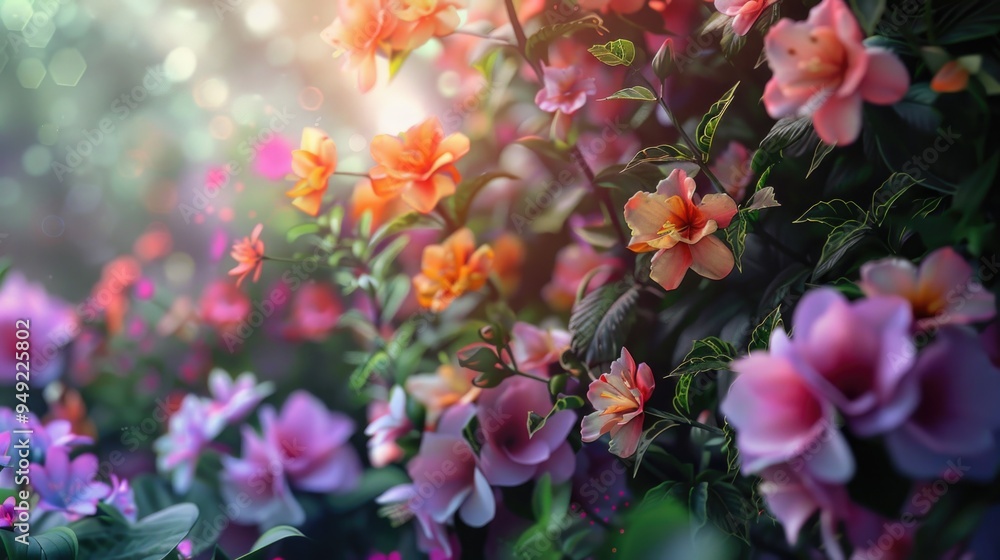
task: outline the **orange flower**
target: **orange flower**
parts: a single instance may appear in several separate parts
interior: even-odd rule
[[[734,258],[730,249],[720,240],[712,234],[719,229],[727,227],[737,211],[736,203],[727,194],[710,194],[700,200],[695,193],[696,183],[682,169],[676,169],[659,184],[655,193],[638,192],[625,204],[624,217],[631,229],[632,236],[628,248],[635,252],[658,251],[652,260],[650,277],[668,291],[677,288],[689,268],[704,277],[715,280],[723,278],[730,273],[734,265]]]
[[[400,20],[392,39],[393,47],[400,50],[412,50],[424,44],[432,37],[441,37],[451,34],[458,26],[461,20],[457,10],[467,8],[465,0],[403,0],[399,8],[394,11],[395,16]]]
[[[461,175],[453,164],[469,151],[469,139],[461,133],[454,133],[446,137],[437,118],[432,117],[414,126],[398,137],[379,135],[372,139],[370,149],[372,157],[377,164],[369,173],[375,194],[385,197],[399,195],[405,202],[420,212],[430,213],[442,197],[453,194]]]
[[[520,283],[522,270],[525,258],[525,244],[517,235],[506,231],[492,242],[495,255],[493,269],[496,273],[500,282],[501,291],[508,295],[515,292]]]
[[[381,197],[374,193],[370,180],[365,179],[357,183],[351,197],[349,213],[353,223],[357,223],[366,211],[370,211],[372,216],[372,226],[374,230],[385,224],[405,212],[405,207],[398,199]]]
[[[345,52],[348,56],[345,66],[359,70],[358,81],[361,91],[366,92],[372,88],[376,81],[376,55],[381,52],[387,54],[392,51],[388,41],[400,20],[392,13],[391,0],[340,0],[338,4],[338,17],[321,34],[321,39],[337,49],[336,56]]]
[[[461,228],[450,236],[440,245],[430,245],[425,248],[422,259],[422,273],[413,279],[413,285],[420,305],[435,312],[440,312],[447,308],[454,299],[467,292],[478,290],[485,285],[493,259],[493,250],[487,245],[483,245],[474,251],[474,236],[469,228]]]
[[[301,144],[301,148],[292,152],[292,170],[299,179],[291,190],[285,194],[293,199],[292,204],[311,216],[316,216],[319,212],[323,196],[327,188],[330,176],[335,172],[337,164],[337,153],[335,144],[322,130],[309,127],[303,130]]]
[[[965,90],[968,84],[969,76],[969,71],[958,62],[953,60],[946,63],[940,68],[931,81],[931,89],[936,92],[943,93],[950,93],[959,92]]]
[[[264,243],[258,239],[262,230],[262,224],[258,224],[253,230],[250,237],[246,237],[234,244],[231,253],[232,258],[238,262],[238,265],[229,271],[229,275],[236,276],[240,276],[237,280],[237,287],[252,271],[254,274],[253,279],[254,283],[258,280],[262,269],[262,265],[264,257]]]
[[[482,390],[473,385],[473,380],[478,376],[477,372],[460,366],[449,364],[441,364],[435,373],[423,373],[409,376],[406,380],[405,385],[406,392],[426,407],[426,426],[433,427],[442,413],[449,407],[454,405],[474,402]]]

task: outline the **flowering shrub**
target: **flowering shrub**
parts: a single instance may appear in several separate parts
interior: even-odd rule
[[[376,133],[362,148],[333,127],[303,126],[298,150],[285,143],[286,173],[268,173],[292,219],[254,221],[210,244],[216,265],[195,293],[174,293],[177,283],[159,282],[171,234],[157,230],[106,266],[90,298],[75,308],[13,270],[0,287],[6,349],[19,348],[14,320],[31,319],[33,374],[17,390],[36,389],[41,418],[16,401],[0,411],[0,538],[10,557],[175,559],[228,558],[227,550],[250,550],[242,558],[687,558],[1000,558],[994,527],[1000,511],[1000,326],[996,315],[1000,139],[989,131],[998,113],[1000,20],[991,2],[734,0],[592,1],[338,0],[332,24],[313,30],[356,77],[359,97],[412,70],[442,76],[452,107]],[[33,428],[31,451],[23,452],[16,431]],[[17,528],[30,508],[31,538]]]

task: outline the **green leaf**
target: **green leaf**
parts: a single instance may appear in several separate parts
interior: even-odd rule
[[[286,234],[286,239],[288,243],[292,243],[302,236],[310,234],[314,234],[320,231],[320,226],[314,222],[310,222],[297,225],[288,230]]]
[[[169,557],[176,547],[187,535],[196,522],[199,514],[198,509],[194,504],[182,503],[167,508],[144,517],[133,525],[111,522],[106,518],[87,518],[70,524],[69,528],[76,533],[79,543],[79,551],[78,560],[163,560]]]
[[[533,411],[529,411],[528,415],[527,424],[528,433],[530,438],[538,431],[544,427],[548,419],[558,412],[566,410],[577,409],[581,408],[587,403],[582,397],[574,395],[569,395],[557,399],[548,413],[543,417]]]
[[[871,219],[874,224],[881,225],[887,216],[890,209],[899,199],[903,195],[913,186],[919,183],[918,181],[906,173],[894,173],[877,189],[873,195],[871,211]]]
[[[669,429],[678,425],[673,420],[667,419],[659,419],[651,425],[648,429],[644,430],[639,440],[634,458],[633,476],[638,472],[641,462],[650,446],[654,441],[659,436]]]
[[[738,212],[733,218],[730,224],[724,231],[726,239],[730,246],[733,253],[735,264],[738,271],[742,272],[742,265],[741,260],[745,250],[745,240],[749,229],[749,225],[747,217],[744,212]]]
[[[652,164],[682,161],[694,161],[694,157],[690,150],[683,146],[677,146],[666,144],[643,149],[637,153],[625,167],[622,172],[627,171],[641,164],[648,163]]]
[[[532,495],[532,511],[537,521],[547,520],[551,514],[553,502],[553,490],[552,486],[551,475],[546,472],[536,482]]]
[[[694,530],[700,529],[708,522],[708,509],[709,487],[708,482],[699,482],[691,488],[689,495],[688,504],[691,514],[691,518]]]
[[[839,225],[831,231],[824,245],[818,262],[812,276],[813,280],[818,279],[834,268],[850,249],[861,241],[870,228],[867,224],[854,220],[850,220]]]
[[[647,88],[642,86],[634,86],[622,89],[608,97],[598,100],[614,100],[618,99],[627,100],[634,100],[650,102],[655,102],[656,98],[655,94]]]
[[[494,348],[486,347],[480,347],[469,355],[459,357],[459,365],[481,373],[473,382],[476,387],[489,388],[495,387],[508,377],[514,375],[513,371],[500,360]]]
[[[886,7],[886,0],[851,0],[851,4],[860,23],[867,35],[873,35],[876,27],[884,12]]]
[[[700,150],[704,155],[704,161],[707,161],[710,153],[713,139],[720,121],[725,112],[732,101],[736,90],[741,83],[739,81],[709,108],[708,112],[703,117],[696,130],[696,141]]]
[[[609,66],[630,66],[635,58],[635,49],[634,45],[631,41],[624,39],[618,39],[602,45],[594,45],[587,50],[592,54],[601,62]]]
[[[694,378],[694,374],[684,374],[679,377],[675,389],[675,393],[673,401],[674,408],[681,414],[685,416],[690,414],[689,398],[690,388]]]
[[[592,14],[573,21],[545,26],[527,38],[525,49],[525,56],[530,61],[540,60],[548,63],[548,46],[557,39],[588,29],[604,32],[609,32],[603,24],[603,20],[596,14]]]
[[[7,531],[0,531],[0,538],[8,558],[12,560],[73,560],[77,558],[79,546],[76,534],[71,530],[65,527],[56,527],[36,536],[27,536],[27,546],[15,540],[18,536],[15,532]]]
[[[225,553],[223,549],[217,545],[216,545],[212,556],[212,560],[231,560],[231,557]]]
[[[840,199],[836,199],[829,201],[822,201],[815,204],[792,223],[804,223],[809,222],[820,223],[830,227],[835,228],[845,223],[853,221],[863,222],[867,220],[868,213],[857,204],[853,202]]]
[[[484,173],[474,178],[462,181],[457,187],[451,203],[454,210],[457,223],[461,224],[465,224],[468,218],[468,214],[475,197],[484,187],[494,180],[503,178],[510,179],[519,179],[516,175],[504,172],[491,172]]]
[[[261,535],[254,544],[248,553],[237,558],[237,560],[266,560],[264,549],[277,542],[289,538],[297,537],[304,538],[306,536],[292,526],[282,525],[270,529]]]
[[[817,145],[814,152],[812,161],[806,175],[806,179],[817,169],[823,160],[836,146],[836,144],[827,144],[821,141]]]
[[[754,329],[751,334],[748,351],[760,350],[764,350],[768,348],[769,341],[771,334],[775,329],[783,326],[780,311],[780,304],[766,316]]]
[[[620,281],[601,286],[574,303],[569,323],[569,329],[572,334],[571,350],[587,364],[612,361],[617,358],[625,339],[635,320],[636,305],[639,295],[639,286],[627,281]]]
[[[398,233],[412,229],[439,229],[444,226],[436,217],[430,214],[424,214],[417,212],[410,212],[399,216],[381,227],[372,235],[368,245],[372,246],[376,245],[387,238]]]
[[[751,161],[752,170],[756,173],[761,172],[768,167],[778,163],[783,159],[783,150],[809,136],[812,131],[811,117],[806,116],[802,117],[788,117],[778,120],[770,131],[761,142]]]
[[[354,390],[359,392],[365,387],[372,376],[376,374],[383,375],[387,374],[391,365],[391,360],[389,356],[385,351],[377,350],[370,354],[366,361],[357,368],[349,377],[349,386]]]
[[[714,336],[694,341],[692,348],[681,362],[667,377],[675,377],[687,374],[692,374],[727,369],[730,363],[736,355],[735,347],[730,343],[719,338]]]

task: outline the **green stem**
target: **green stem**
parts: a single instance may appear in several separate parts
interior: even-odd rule
[[[725,433],[722,429],[712,426],[674,414],[668,413],[654,409],[647,408],[643,411],[652,416],[677,422],[678,424],[682,424],[703,429],[717,435],[724,435]]]
[[[353,172],[343,171],[336,171],[333,175],[349,176],[353,177],[366,178],[370,178],[368,173]]]

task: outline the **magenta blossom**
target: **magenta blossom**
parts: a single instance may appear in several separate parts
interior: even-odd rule
[[[348,441],[355,430],[355,425],[350,418],[338,412],[331,412],[317,398],[302,390],[292,393],[283,406],[279,417],[271,406],[263,407],[260,414],[262,430],[266,441],[277,452],[292,485],[302,490],[313,492],[341,492],[353,489],[358,482],[361,472],[360,460]]]
[[[5,350],[0,357],[0,367],[10,374],[3,376],[1,384],[12,385],[15,381],[15,346],[18,341],[17,334],[18,330],[26,330],[30,333],[30,385],[38,387],[45,386],[54,380],[62,370],[65,358],[61,349],[74,338],[79,329],[78,320],[72,308],[64,301],[51,295],[39,284],[30,283],[20,272],[12,271],[7,274],[0,289],[0,339]],[[19,320],[29,321],[27,330],[16,325]]]
[[[209,427],[206,431],[210,433],[216,433],[221,432],[221,426],[230,425],[243,419],[265,398],[273,393],[274,387],[273,383],[269,382],[258,383],[255,374],[248,372],[243,372],[235,380],[226,372],[220,368],[216,368],[209,373],[208,384],[212,399],[208,404],[208,416],[205,421],[211,423],[218,423],[222,425]]]
[[[14,496],[9,496],[0,506],[0,528],[7,528],[12,527],[17,521],[17,512],[14,510],[16,503]]]
[[[94,480],[98,470],[98,458],[91,454],[83,454],[70,461],[67,449],[55,446],[47,454],[44,465],[33,465],[31,475],[33,485],[40,499],[36,507],[43,511],[56,511],[64,513],[71,521],[81,517],[96,514],[98,502],[108,496],[111,490],[108,485]]]
[[[801,470],[785,464],[768,467],[761,473],[762,481],[758,491],[763,497],[768,509],[783,526],[786,538],[790,544],[795,544],[803,526],[813,515],[819,512],[819,521],[825,550],[831,560],[843,560],[844,556],[837,539],[837,523],[855,510],[850,501],[844,486],[837,484],[827,484],[814,480]]]
[[[570,347],[571,336],[568,331],[560,329],[543,329],[524,322],[518,322],[513,325],[510,347],[512,355],[520,371],[543,376],[548,375],[550,365],[559,363],[562,353]]]
[[[295,148],[287,139],[279,135],[274,135],[271,139],[254,147],[253,171],[257,174],[272,181],[280,181],[287,175],[292,173],[292,152]]]
[[[733,18],[732,25],[734,31],[737,35],[742,36],[747,34],[753,25],[766,9],[777,2],[777,0],[714,0],[714,5],[719,12],[725,15]]]
[[[280,524],[301,525],[305,520],[305,512],[291,491],[286,477],[284,456],[281,451],[264,438],[260,437],[248,425],[242,428],[242,458],[223,457],[222,492],[228,504],[239,504],[233,510],[232,519],[238,523],[257,525],[262,531]]]
[[[626,459],[635,453],[642,434],[646,403],[652,396],[656,384],[651,370],[646,363],[637,364],[627,349],[622,348],[621,356],[611,364],[609,373],[604,373],[590,384],[587,395],[589,400],[595,411],[584,418],[581,425],[583,442],[593,442],[606,433],[611,433],[610,453]]]
[[[774,75],[766,85],[763,100],[768,113],[774,118],[811,115],[817,135],[827,144],[847,145],[855,141],[860,133],[863,101],[881,105],[893,104],[901,99],[909,89],[909,78],[906,68],[894,54],[882,48],[864,45],[862,31],[844,0],[825,0],[811,9],[808,19],[802,23],[783,18],[770,29],[765,38],[765,50],[768,63]]]
[[[110,494],[102,501],[113,506],[131,523],[135,523],[137,518],[137,508],[134,496],[134,492],[127,479],[120,479],[112,473],[111,477]]]
[[[223,425],[217,422],[208,422],[209,408],[208,401],[190,393],[182,400],[180,408],[170,418],[167,432],[152,444],[157,454],[157,468],[160,473],[171,473],[172,486],[177,494],[183,494],[189,489],[193,480],[198,460],[203,450],[221,431]]]
[[[886,435],[886,443],[899,471],[915,478],[938,477],[958,460],[984,457],[986,461],[974,461],[991,465],[987,472],[969,474],[978,478],[992,479],[996,466],[997,447],[994,434],[1000,427],[1000,409],[996,405],[1000,400],[1000,370],[991,363],[974,334],[958,327],[944,327],[939,331],[936,341],[921,351],[908,382],[919,388],[920,400],[912,413],[898,429]]]
[[[559,112],[566,115],[572,114],[584,106],[588,97],[596,93],[595,78],[584,78],[580,69],[574,65],[563,68],[547,66],[543,70],[543,87],[537,94],[535,100],[537,106],[545,112]]]
[[[555,484],[570,479],[575,467],[575,458],[567,438],[577,420],[573,411],[564,410],[553,414],[542,428],[532,435],[528,433],[526,422],[530,411],[543,416],[553,407],[546,385],[524,377],[506,378],[498,387],[484,390],[478,401],[480,405],[477,415],[483,441],[480,456],[486,477],[494,486],[516,486],[549,472]]]
[[[398,438],[410,432],[413,427],[406,413],[406,394],[401,386],[393,386],[388,401],[375,400],[370,404],[368,410],[369,424],[365,430],[365,435],[370,437],[368,444],[370,463],[377,469],[399,460],[404,456],[404,450],[395,442]]]
[[[949,246],[930,253],[917,268],[907,259],[889,258],[867,263],[861,269],[861,287],[867,295],[899,295],[910,302],[917,328],[928,329],[947,324],[964,324],[991,319],[996,311],[994,296],[973,279],[971,266]]]

